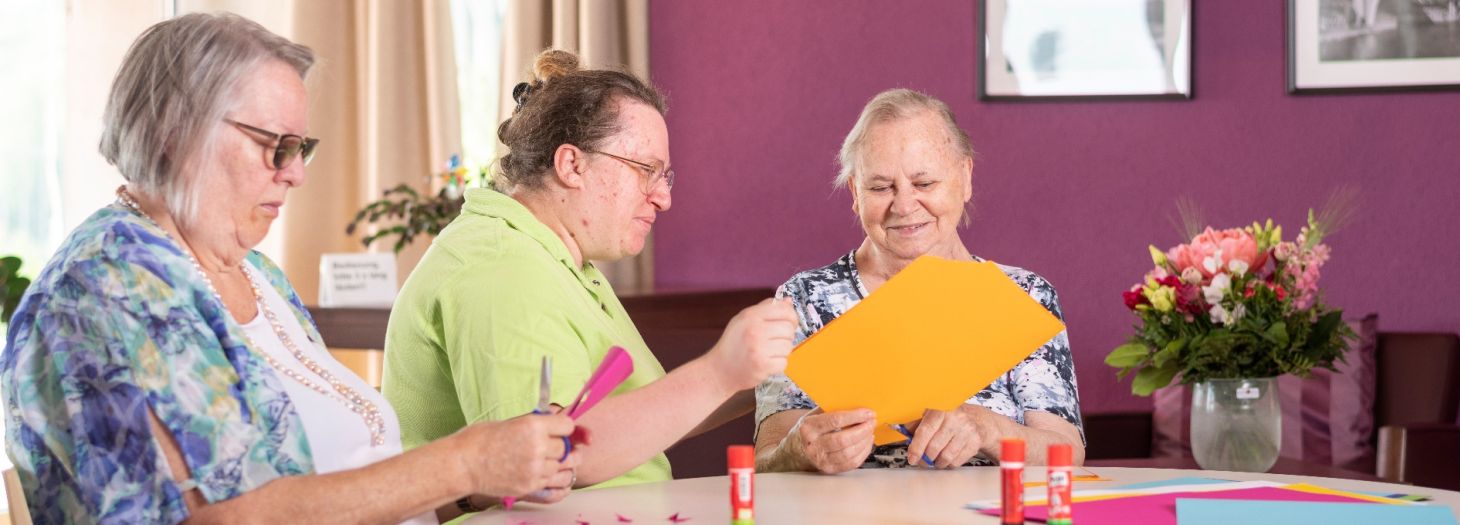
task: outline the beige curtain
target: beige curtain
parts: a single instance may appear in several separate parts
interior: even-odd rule
[[[404,182],[423,192],[433,192],[440,184],[432,176],[450,155],[460,151],[460,128],[449,0],[396,1],[392,0],[314,1],[292,1],[293,24],[291,38],[313,48],[320,59],[310,77],[311,133],[323,138],[319,154],[309,168],[307,185],[293,192],[282,221],[284,268],[307,305],[317,299],[320,254],[362,251],[358,236],[345,235],[344,228],[356,211],[388,189]],[[419,239],[398,256],[398,275],[404,281],[429,245],[429,239]],[[389,242],[370,248],[374,251],[390,250]]]
[[[510,115],[515,103],[511,100],[512,87],[530,78],[533,58],[544,49],[555,48],[577,53],[585,68],[624,67],[642,78],[649,79],[648,26],[648,0],[523,0],[507,2],[501,83],[500,115]],[[619,294],[649,293],[653,288],[653,237],[646,241],[644,250],[637,256],[618,261],[594,263],[603,271]]]

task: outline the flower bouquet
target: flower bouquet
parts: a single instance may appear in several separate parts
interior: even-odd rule
[[[1134,372],[1132,392],[1143,397],[1179,378],[1182,384],[1193,384],[1192,441],[1197,460],[1206,468],[1265,471],[1275,460],[1281,432],[1275,378],[1284,373],[1306,378],[1315,366],[1332,370],[1355,334],[1342,320],[1342,311],[1323,304],[1318,287],[1319,272],[1330,256],[1330,248],[1321,241],[1349,216],[1343,209],[1317,216],[1310,210],[1307,223],[1293,241],[1283,240],[1282,228],[1269,221],[1240,228],[1194,232],[1194,214],[1186,214],[1190,241],[1165,251],[1149,246],[1154,267],[1141,282],[1123,293],[1124,303],[1137,318],[1134,336],[1108,354],[1104,362],[1118,369],[1119,378]]]

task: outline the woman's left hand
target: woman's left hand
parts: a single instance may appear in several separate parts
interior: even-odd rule
[[[927,410],[920,421],[911,426],[914,436],[909,445],[907,455],[909,464],[917,465],[925,455],[933,461],[935,467],[942,469],[958,467],[965,464],[980,452],[984,445],[996,441],[997,436],[990,435],[996,430],[985,417],[994,413],[979,405],[965,404],[952,411]]]

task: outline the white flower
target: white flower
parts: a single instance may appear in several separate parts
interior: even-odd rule
[[[1202,264],[1207,273],[1214,274],[1220,271],[1223,267],[1222,251],[1218,249],[1210,256],[1204,258]]]
[[[1228,263],[1228,268],[1231,273],[1239,277],[1244,275],[1249,268],[1249,264],[1244,261],[1239,259],[1234,259]]]
[[[1215,304],[1208,310],[1213,322],[1222,325],[1228,325],[1232,320],[1228,311],[1224,307],[1219,304]]]
[[[1211,283],[1207,286],[1202,287],[1204,297],[1208,303],[1215,305],[1219,303],[1228,294],[1231,284],[1231,279],[1229,275],[1224,273],[1218,273],[1212,278]]]
[[[1213,301],[1213,305],[1209,310],[1209,314],[1215,323],[1225,326],[1229,326],[1234,324],[1241,320],[1245,315],[1246,310],[1244,305],[1239,303],[1230,312],[1219,303]]]

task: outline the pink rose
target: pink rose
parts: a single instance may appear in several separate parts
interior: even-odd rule
[[[1247,232],[1241,229],[1229,229],[1218,231],[1208,227],[1204,232],[1196,236],[1190,243],[1176,246],[1168,252],[1168,258],[1178,271],[1183,272],[1189,268],[1194,268],[1210,279],[1216,273],[1230,271],[1230,261],[1239,260],[1245,263],[1248,271],[1256,272],[1266,261],[1266,253],[1258,249],[1257,241]],[[1212,268],[1203,263],[1220,252],[1220,266]]]

